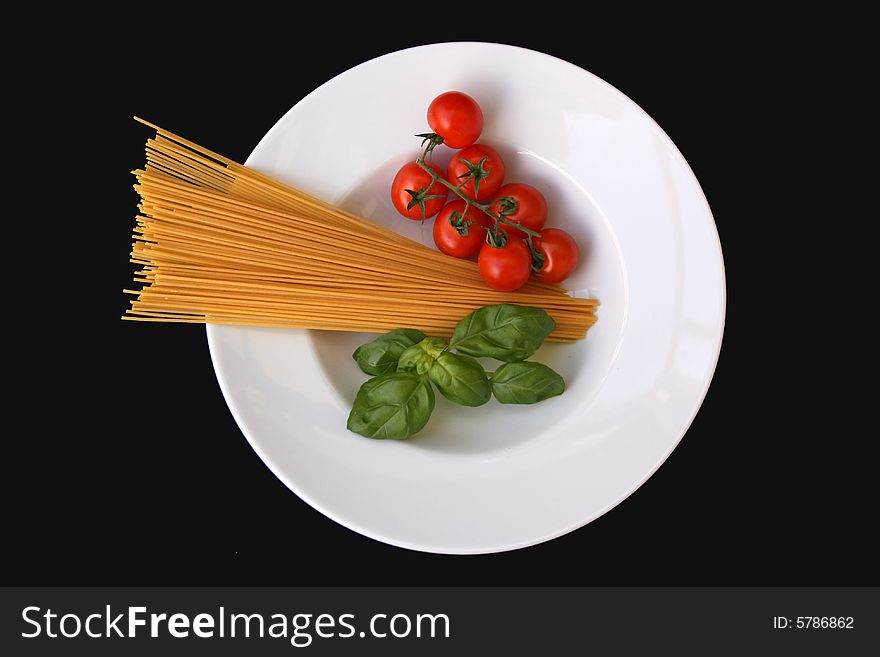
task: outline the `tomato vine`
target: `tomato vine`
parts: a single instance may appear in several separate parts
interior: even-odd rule
[[[515,212],[518,204],[514,198],[506,196],[482,203],[468,196],[461,188],[473,177],[475,183],[475,188],[479,190],[479,178],[485,174],[482,166],[485,158],[475,164],[467,162],[469,171],[460,184],[455,185],[441,176],[426,163],[435,146],[442,142],[442,138],[437,141],[432,133],[415,135],[422,138],[425,149],[420,157],[416,159],[416,164],[431,176],[431,182],[425,189],[430,189],[434,184],[439,183],[449,189],[465,202],[465,208],[461,215],[462,220],[471,206],[481,211],[493,220],[494,225],[487,227],[487,242],[495,247],[501,248],[509,238],[507,232],[501,224],[512,226],[526,234],[526,242],[532,257],[532,270],[538,272],[544,264],[544,256],[534,245],[532,241],[533,237],[541,237],[541,233],[509,220],[505,216]],[[503,209],[498,214],[491,209],[497,205]]]

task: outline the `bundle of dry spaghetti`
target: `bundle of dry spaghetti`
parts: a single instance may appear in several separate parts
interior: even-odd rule
[[[251,325],[376,332],[411,326],[431,335],[450,335],[457,321],[476,308],[502,302],[542,307],[556,320],[557,328],[547,339],[564,343],[583,338],[596,319],[597,300],[572,298],[560,286],[531,282],[516,292],[502,293],[485,287],[474,262],[452,258],[232,161],[142,120],[158,132],[147,143],[147,167],[134,172],[140,201],[131,260],[142,268],[134,276],[143,289],[124,291],[135,296],[123,320]]]

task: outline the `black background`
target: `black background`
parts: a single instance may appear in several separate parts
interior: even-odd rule
[[[783,26],[698,17],[696,28],[671,17],[557,22],[525,16],[518,20],[455,21],[428,6],[414,9],[417,26],[395,21],[373,30],[351,13],[297,27],[266,15],[217,32],[210,16],[187,26],[148,13],[101,28],[54,15],[56,34],[30,34],[32,46],[10,65],[17,118],[7,124],[7,151],[19,174],[6,182],[7,195],[24,203],[9,215],[6,247],[17,267],[7,277],[8,420],[2,462],[5,487],[3,559],[5,584],[295,585],[354,584],[730,585],[865,584],[876,579],[875,554],[867,535],[876,498],[861,449],[873,440],[833,398],[846,380],[822,370],[850,349],[827,337],[836,317],[834,299],[822,295],[834,235],[822,236],[822,251],[805,240],[821,226],[821,194],[806,173],[816,140],[806,138],[812,112],[823,102],[834,71],[809,43],[787,44]],[[141,165],[147,131],[130,119],[135,113],[241,162],[279,117],[313,88],[363,60],[416,44],[452,40],[488,40],[530,47],[575,63],[613,84],[646,110],[678,145],[701,182],[715,216],[723,247],[728,282],[728,314],[721,359],[705,403],[682,442],[656,474],[622,504],[582,529],[543,545],[497,555],[458,557],[430,555],[394,548],[360,536],[322,516],[292,494],[268,471],[240,433],[221,397],[201,327],[121,323],[131,272],[127,255],[136,200],[129,171]],[[822,90],[804,81],[807,68],[823,78]]]

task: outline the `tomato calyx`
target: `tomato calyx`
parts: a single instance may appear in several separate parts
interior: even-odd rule
[[[533,244],[531,234],[526,239],[527,245],[531,254],[532,263],[531,266],[532,271],[537,274],[541,271],[545,263],[545,255],[538,250]]]
[[[508,241],[509,237],[506,231],[502,228],[496,225],[487,229],[486,241],[491,247],[500,249],[505,247]]]
[[[484,155],[477,163],[473,163],[463,158],[457,158],[459,162],[463,163],[467,168],[467,172],[457,177],[457,179],[463,181],[458,185],[459,189],[463,188],[468,181],[473,180],[474,196],[479,198],[480,181],[488,176],[492,173],[484,168],[484,163],[489,159],[489,155]]]
[[[510,196],[504,196],[493,201],[493,206],[497,206],[499,209],[499,215],[503,217],[509,216],[517,211],[518,205],[516,199]]]
[[[414,136],[422,138],[421,147],[425,149],[422,157],[430,159],[431,154],[435,147],[444,143],[444,139],[438,134],[434,132],[428,133],[419,133]]]
[[[416,191],[409,189],[403,190],[410,195],[411,199],[407,204],[406,209],[409,210],[416,206],[418,206],[421,212],[423,222],[427,216],[426,211],[425,203],[430,200],[442,198],[445,198],[445,195],[429,194],[430,187],[435,183],[432,181],[431,185],[427,188],[423,187]]]
[[[448,220],[450,224],[458,234],[464,237],[468,236],[469,228],[474,222],[471,220],[465,220],[465,216],[469,207],[470,206],[465,206],[464,214],[460,214],[456,209],[452,212]]]

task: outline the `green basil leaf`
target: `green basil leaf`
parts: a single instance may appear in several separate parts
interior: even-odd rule
[[[360,346],[354,352],[352,356],[362,370],[367,374],[378,375],[389,373],[397,370],[398,361],[401,355],[406,349],[426,338],[422,332],[416,329],[397,329],[376,338],[370,342]]]
[[[432,387],[426,378],[411,373],[396,372],[371,378],[361,386],[357,394],[348,419],[347,428],[356,433],[373,439],[401,439],[408,438],[422,429],[428,421],[435,405],[435,397]]]
[[[565,389],[565,383],[562,377],[550,367],[539,363],[531,362],[516,362],[503,365],[497,369],[491,378],[492,390],[497,400],[504,404],[532,404],[563,393]]]
[[[555,321],[541,308],[508,304],[497,304],[475,310],[459,322],[455,329],[450,345],[459,352],[473,357],[490,357],[507,362],[515,362],[524,360],[535,353],[545,339],[555,328]]]
[[[467,406],[479,406],[486,403],[491,397],[491,387],[482,366],[475,359],[449,352],[447,343],[439,338],[427,338],[416,345],[407,349],[399,359],[398,370],[427,376],[444,396],[454,402]]]
[[[482,366],[475,360],[469,356],[459,355],[446,351],[441,353],[427,371],[428,377],[437,387],[440,392],[448,399],[459,404],[472,407],[480,406],[488,402],[491,397],[492,389],[487,376]]]
[[[397,367],[398,371],[415,373],[419,375],[426,374],[441,353],[448,349],[448,345],[444,339],[428,337],[416,344],[406,349],[400,356]]]

